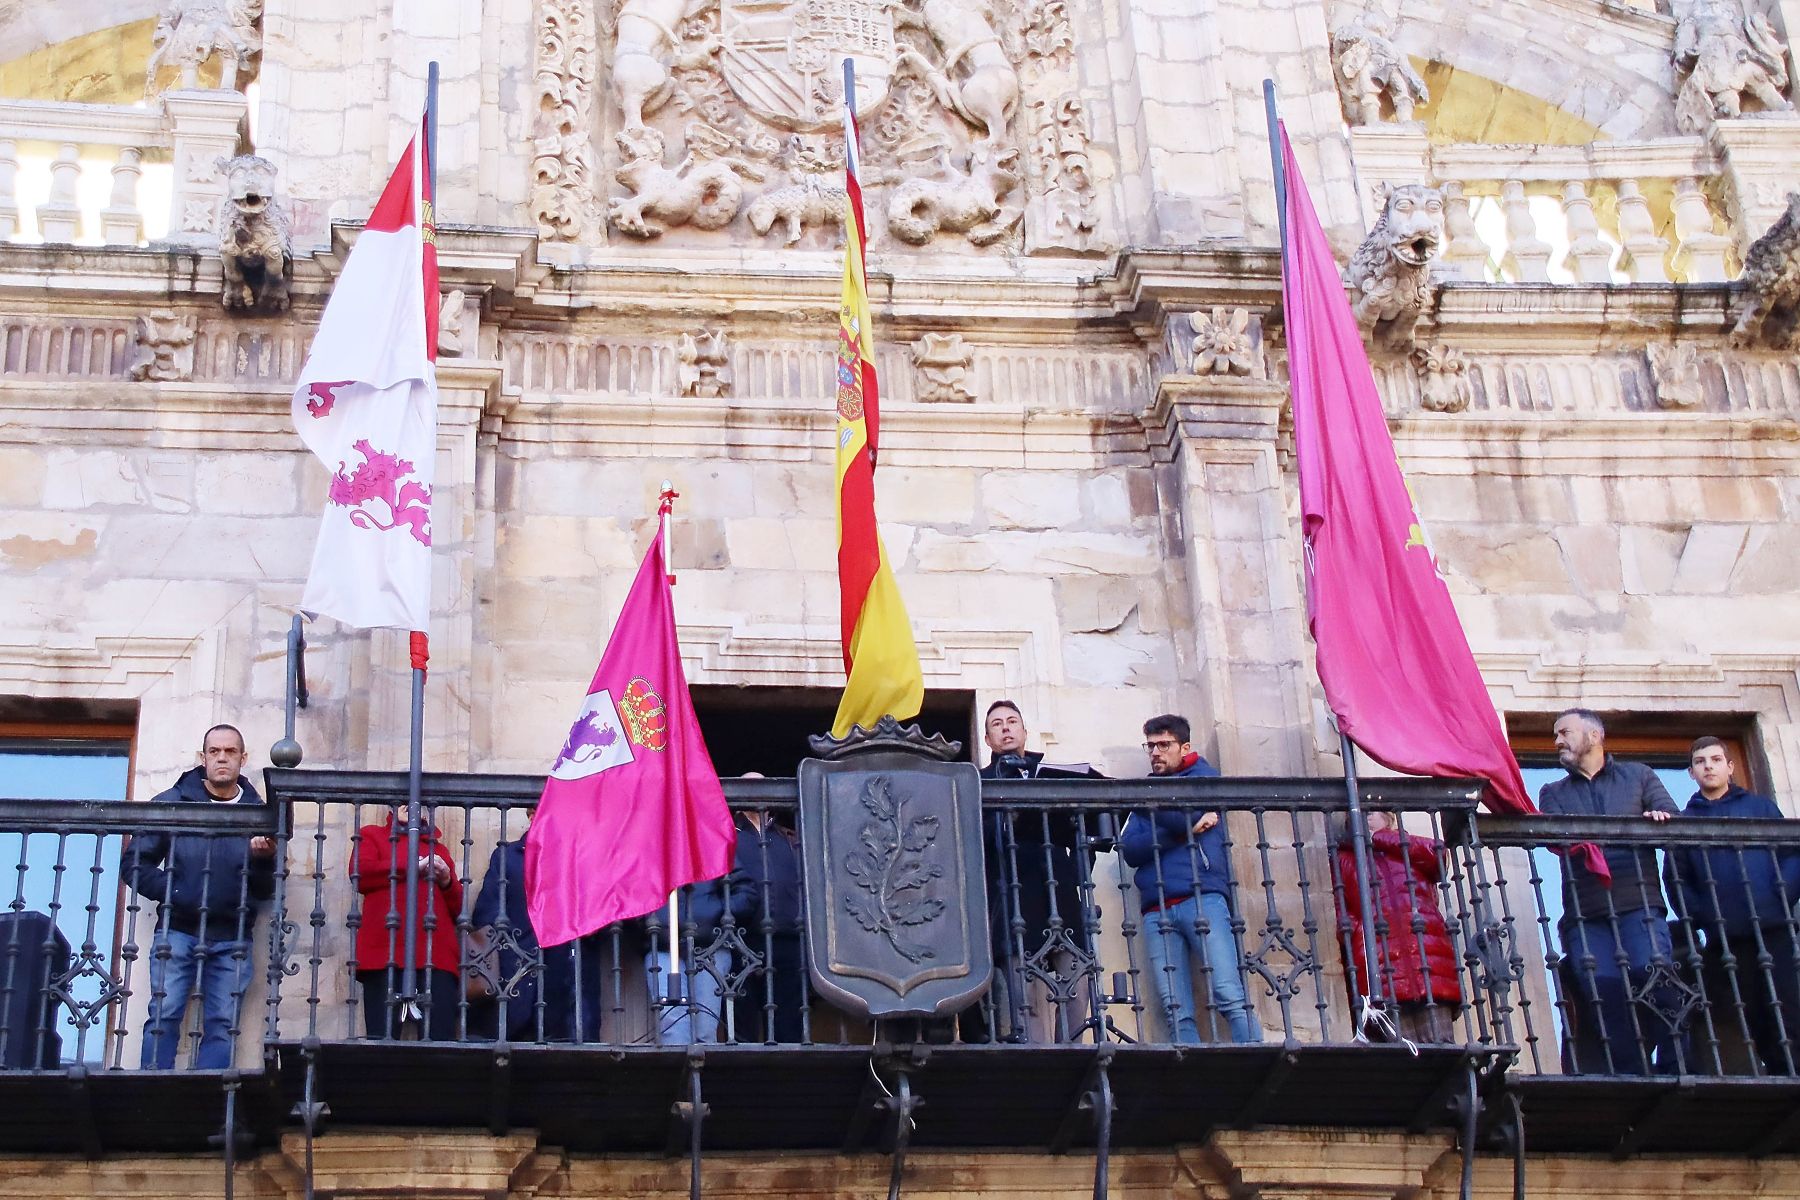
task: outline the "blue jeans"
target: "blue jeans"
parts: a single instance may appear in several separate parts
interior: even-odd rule
[[[670,957],[666,950],[646,954],[646,972],[651,984],[661,995],[652,997],[652,1008],[659,1013],[660,1042],[664,1044],[713,1043],[720,1042],[720,1028],[723,1018],[721,979],[729,976],[733,968],[733,953],[727,949],[721,948],[698,960],[683,959],[681,1002],[657,1007],[658,1002],[668,1000]]]
[[[1150,971],[1174,1041],[1181,1043],[1200,1042],[1190,957],[1198,954],[1208,969],[1212,1006],[1226,1015],[1233,1043],[1261,1042],[1261,1029],[1252,1021],[1228,901],[1222,893],[1202,892],[1197,899],[1191,896],[1156,912],[1144,914]]]
[[[1560,922],[1559,931],[1565,956],[1560,965],[1571,1028],[1565,1054],[1565,1069],[1572,1073],[1630,1075],[1677,1073],[1680,1042],[1685,1038],[1685,1016],[1666,917],[1660,909],[1643,909],[1616,914],[1614,920],[1603,918]]]
[[[198,936],[162,927],[153,942],[149,973],[151,992],[140,1065],[145,1069],[173,1069],[182,1035],[181,1023],[198,975],[201,986],[203,1031],[194,1067],[204,1070],[220,1070],[231,1067],[239,1008],[249,982],[252,958],[250,941],[208,941]]]

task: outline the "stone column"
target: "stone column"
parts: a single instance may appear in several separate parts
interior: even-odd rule
[[[217,162],[237,155],[241,125],[247,113],[247,101],[240,92],[219,90],[176,90],[164,93],[161,99],[173,146],[173,177],[168,242],[183,245],[215,244],[217,212],[223,193],[223,176]]]

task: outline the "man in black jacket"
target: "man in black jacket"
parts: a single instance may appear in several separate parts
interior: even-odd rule
[[[192,833],[152,833],[129,839],[123,851],[123,880],[141,896],[158,903],[159,915],[149,966],[150,998],[141,1059],[143,1069],[173,1068],[185,1010],[198,977],[202,997],[203,1031],[194,1065],[200,1069],[225,1069],[231,1065],[239,1012],[249,980],[252,954],[250,940],[258,905],[274,894],[273,838]],[[155,797],[155,802],[184,802],[198,804],[263,804],[261,796],[241,773],[246,757],[244,738],[234,726],[222,724],[209,729],[203,738],[202,763],[182,774],[173,787]]]
[[[999,975],[994,1005],[1012,1041],[1025,1041],[1032,1031],[1032,981],[1047,985],[1057,1020],[1044,1013],[1038,1035],[1069,1041],[1078,1035],[1086,1009],[1080,975],[1092,967],[1092,942],[1082,903],[1082,884],[1089,876],[1094,850],[1083,845],[1078,817],[1027,810],[991,810],[986,822],[988,901],[993,950]],[[984,739],[992,755],[980,774],[985,779],[1036,778],[1045,769],[1044,754],[1024,750],[1028,732],[1017,704],[1004,698],[990,705],[984,717]],[[965,1040],[980,1040],[984,1032],[964,1022]]]
[[[1646,1074],[1653,1062],[1659,1072],[1678,1071],[1677,1048],[1682,1032],[1672,946],[1653,848],[1599,847],[1598,858],[1570,853],[1563,859],[1563,911],[1558,928],[1565,955],[1560,968],[1572,1026],[1567,1067],[1577,1073]],[[1605,750],[1605,725],[1589,710],[1571,709],[1559,715],[1553,727],[1560,763],[1569,774],[1542,787],[1538,805],[1546,815],[1643,817],[1660,823],[1675,815],[1675,805],[1651,767],[1618,760]]]

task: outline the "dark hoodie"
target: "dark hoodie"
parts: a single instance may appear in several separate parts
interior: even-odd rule
[[[249,937],[258,905],[274,894],[274,858],[252,858],[245,835],[153,832],[131,837],[122,855],[123,878],[141,897],[160,902],[168,928],[213,942],[237,941]],[[173,787],[154,797],[154,803],[181,802],[210,805],[215,802],[205,788],[204,768],[197,766],[183,773]],[[248,779],[237,778],[241,793],[235,804],[260,806],[264,802]],[[205,820],[196,813],[196,825]]]
[[[1800,846],[1745,845],[1741,847],[1706,849],[1683,847],[1669,851],[1669,866],[1687,918],[1710,936],[1748,936],[1757,925],[1785,924],[1794,903],[1800,900]],[[1733,784],[1721,798],[1709,801],[1697,792],[1689,801],[1683,815],[1699,817],[1782,819],[1783,815],[1773,801]]]

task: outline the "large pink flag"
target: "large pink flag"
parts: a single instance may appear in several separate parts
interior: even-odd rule
[[[541,945],[556,945],[663,906],[677,886],[724,876],[731,868],[735,835],[720,783],[700,732],[681,665],[660,529],[641,565],[580,710],[551,771],[526,839],[526,880],[529,916]]]
[[[1321,683],[1342,732],[1373,759],[1401,773],[1439,777],[1472,776],[1488,781],[1487,803],[1500,811],[1535,812],[1422,528],[1399,465],[1363,344],[1336,264],[1282,129],[1282,150],[1287,181],[1286,240],[1283,286],[1308,582],[1309,615]]]
[[[301,439],[332,473],[313,562],[300,607],[356,627],[394,627],[425,633],[430,610],[431,503],[436,449],[436,337],[439,279],[423,129],[407,147],[354,246],[326,306],[294,392],[291,411]]]

